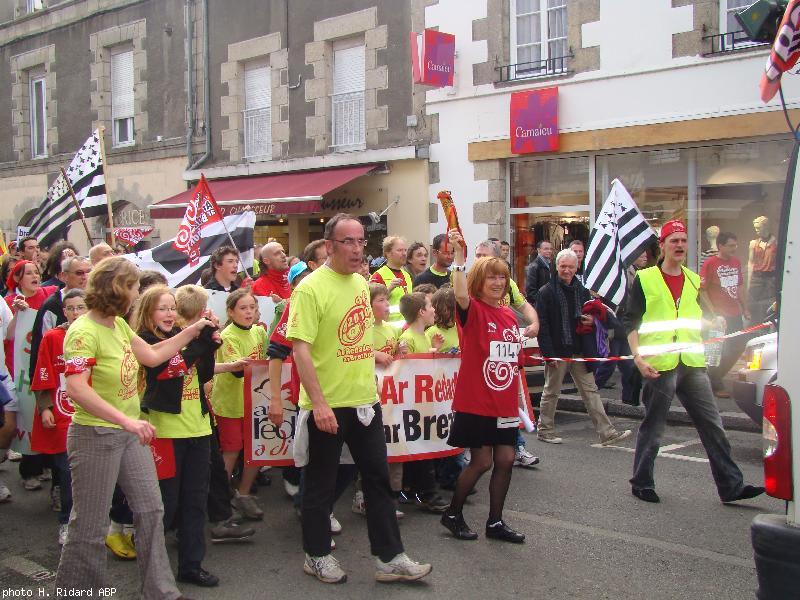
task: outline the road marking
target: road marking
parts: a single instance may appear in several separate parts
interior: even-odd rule
[[[543,525],[569,530],[593,536],[597,536],[627,543],[633,543],[661,550],[695,557],[733,566],[754,569],[753,559],[747,559],[718,552],[694,547],[683,544],[609,530],[591,526],[579,524],[541,515],[511,510],[505,508],[504,513],[519,519]],[[488,506],[480,507],[488,510]]]
[[[660,450],[662,452],[669,452],[692,445],[701,443],[701,441],[698,437],[697,439],[692,439],[685,442],[670,445],[661,447]]]
[[[2,560],[2,565],[15,571],[35,581],[42,581],[53,578],[55,574],[54,572],[37,563],[23,557],[16,556],[12,556]]]
[[[688,456],[663,451],[672,447],[668,446],[659,450],[658,456],[689,462],[706,463],[710,463],[707,458]],[[604,449],[605,448],[623,451],[631,453],[635,453],[635,448],[629,448],[627,447],[610,445],[604,446],[598,443],[599,444],[592,444],[591,447]]]

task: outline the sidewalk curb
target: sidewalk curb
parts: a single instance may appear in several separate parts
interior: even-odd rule
[[[744,412],[721,412],[723,427],[728,430],[743,431],[761,433],[761,429]],[[629,418],[644,419],[644,406],[631,406],[620,402],[602,398],[604,407],[608,415]],[[586,413],[585,405],[579,395],[561,394],[559,398],[558,409],[573,412],[579,412]],[[683,407],[670,406],[667,418],[668,423],[691,424],[691,420]]]

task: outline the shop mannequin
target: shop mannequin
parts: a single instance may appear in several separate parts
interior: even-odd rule
[[[708,248],[701,253],[701,266],[709,257],[718,255],[717,239],[721,230],[718,226],[712,225],[705,230],[706,239],[708,243]]]
[[[749,305],[753,322],[758,323],[766,316],[767,311],[776,298],[775,279],[775,274],[777,254],[777,240],[771,232],[769,219],[765,216],[760,216],[753,221],[756,237],[750,241],[748,253]]]

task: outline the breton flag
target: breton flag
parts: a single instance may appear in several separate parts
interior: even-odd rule
[[[107,201],[102,154],[100,148],[100,132],[96,129],[76,154],[65,172],[72,187],[84,217],[94,217],[107,213]],[[30,235],[36,237],[41,246],[46,247],[59,239],[65,239],[68,226],[81,216],[73,201],[63,175],[59,174],[49,190],[39,210],[30,223]]]
[[[196,264],[200,256],[200,245],[203,229],[214,223],[222,221],[222,214],[208,186],[206,179],[202,174],[192,198],[187,204],[187,209],[177,233],[173,247],[187,256],[191,265]]]
[[[626,289],[626,270],[633,262],[657,237],[639,210],[633,199],[620,181],[616,178],[612,183],[611,191],[591,231],[585,259],[584,286],[597,293],[606,300],[618,306],[624,297]]]
[[[253,233],[257,216],[252,210],[238,214],[226,217],[202,228],[198,242],[199,252],[196,264],[191,264],[186,254],[174,248],[175,237],[153,248],[124,256],[142,270],[153,270],[163,274],[167,279],[169,287],[176,287],[186,284],[194,284],[199,282],[201,273],[208,265],[210,256],[214,250],[222,246],[231,245],[225,228],[226,226],[237,248],[248,249],[239,256],[245,269],[252,267],[254,254],[253,249]]]
[[[769,102],[779,90],[782,74],[790,70],[800,58],[800,0],[791,0],[784,13],[763,74],[760,83],[760,94],[763,102]]]

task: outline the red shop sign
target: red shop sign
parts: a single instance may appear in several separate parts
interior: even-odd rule
[[[542,89],[516,92],[511,95],[510,114],[510,128],[511,152],[517,154],[559,151],[558,102],[558,87],[551,87]]]
[[[410,32],[413,82],[438,87],[453,86],[455,47],[455,35],[445,33],[430,29],[426,29],[421,34]]]

